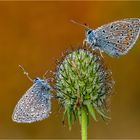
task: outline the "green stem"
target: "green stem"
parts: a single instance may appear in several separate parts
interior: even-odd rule
[[[84,106],[83,108],[82,106],[81,111],[81,126],[82,124],[81,128],[81,132],[82,140],[87,140],[87,112]]]

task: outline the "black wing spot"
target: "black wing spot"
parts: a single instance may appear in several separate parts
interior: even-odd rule
[[[105,33],[105,30],[102,30],[103,33]]]
[[[46,105],[42,104],[40,105],[43,107]]]
[[[112,28],[115,26],[111,25],[111,29]]]

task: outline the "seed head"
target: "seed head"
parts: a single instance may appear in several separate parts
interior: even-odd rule
[[[106,101],[112,90],[112,84],[113,84],[111,76],[111,72],[107,69],[105,65],[99,56],[98,54],[92,53],[87,50],[81,49],[77,50],[69,53],[58,66],[57,68],[56,77],[56,87],[57,95],[59,103],[63,106],[65,110],[64,113],[64,118],[67,114],[69,127],[71,128],[72,122],[78,118],[79,118],[80,121],[81,112],[81,108],[84,106],[86,109],[88,118],[90,114],[96,121],[95,111],[103,118],[108,118],[105,114],[105,110],[104,106]]]

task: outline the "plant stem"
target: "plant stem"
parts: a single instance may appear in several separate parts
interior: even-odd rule
[[[81,132],[82,140],[87,140],[87,112],[84,106],[83,108],[82,106],[81,111]]]

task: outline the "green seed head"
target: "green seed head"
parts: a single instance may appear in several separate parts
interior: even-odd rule
[[[80,121],[81,112],[81,108],[84,107],[85,108],[87,112],[87,116],[91,115],[96,121],[95,111],[95,109],[97,113],[104,118],[106,118],[104,106],[106,100],[110,94],[112,89],[112,80],[110,71],[109,71],[103,63],[99,56],[88,51],[83,49],[79,49],[68,54],[64,59],[58,66],[57,68],[56,79],[56,85],[57,95],[59,102],[59,103],[63,105],[65,110],[64,113],[64,118],[66,114],[68,117],[68,122],[70,129],[71,127],[72,122],[78,118],[79,118]]]

